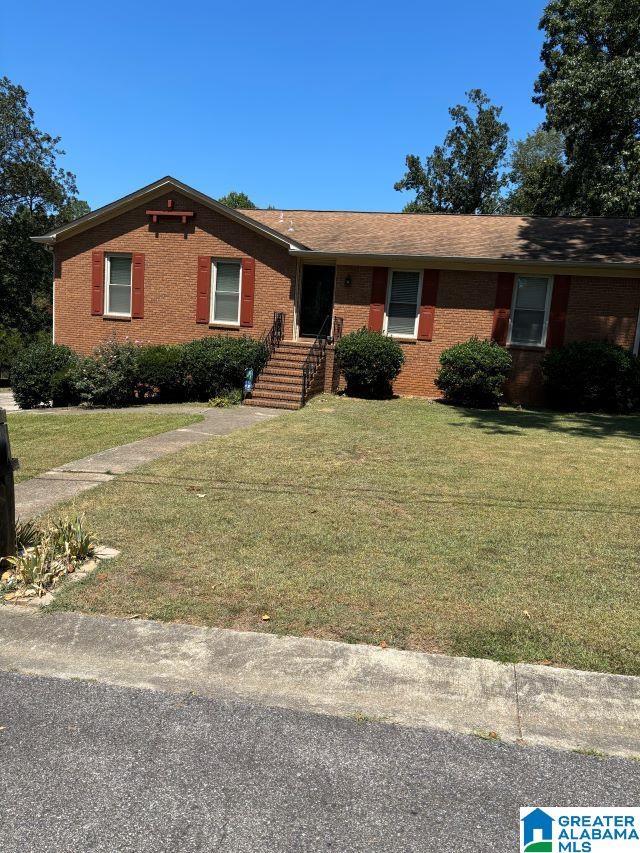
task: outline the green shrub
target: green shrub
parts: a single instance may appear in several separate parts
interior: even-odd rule
[[[234,389],[225,392],[218,396],[211,398],[208,402],[208,407],[223,408],[232,407],[241,403],[243,399],[243,393],[241,389]]]
[[[80,394],[78,389],[78,385],[80,361],[76,360],[72,364],[65,368],[56,372],[53,376],[51,382],[51,394],[52,404],[54,407],[77,406],[80,402]]]
[[[363,328],[342,337],[336,346],[336,355],[340,369],[345,378],[348,395],[372,398],[383,398],[391,395],[392,383],[397,376],[404,362],[404,354],[398,342],[391,337]]]
[[[183,355],[183,347],[179,345],[150,345],[140,347],[138,351],[137,375],[138,383],[137,395],[140,399],[164,402],[175,402],[184,399],[184,385],[182,381],[182,374],[181,363]]]
[[[98,345],[90,356],[81,361],[76,384],[81,402],[88,406],[112,406],[116,407],[130,405],[136,402],[138,351],[139,347],[128,341],[120,343],[113,338]]]
[[[49,405],[52,399],[52,383],[55,375],[72,367],[77,363],[77,356],[67,347],[54,344],[47,340],[38,340],[18,353],[12,366],[10,380],[15,398],[19,406],[26,409],[35,407],[42,404]]]
[[[182,346],[180,365],[185,398],[189,400],[207,401],[228,391],[242,387],[246,370],[251,367],[257,375],[267,361],[267,350],[263,343],[246,337],[224,337],[220,336],[195,340]]]
[[[640,410],[640,361],[627,350],[611,343],[592,341],[570,343],[565,346],[548,352],[541,363],[548,401],[555,408],[574,411],[601,411],[619,413]]]
[[[512,366],[511,356],[505,348],[491,341],[474,338],[458,344],[440,353],[440,369],[434,384],[443,392],[446,401],[463,406],[483,408],[497,408],[502,397],[504,384],[508,377]]]

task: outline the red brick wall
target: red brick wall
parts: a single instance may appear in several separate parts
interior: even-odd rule
[[[440,276],[433,339],[429,342],[401,342],[406,361],[394,387],[395,393],[422,396],[438,396],[439,392],[434,383],[441,351],[476,334],[480,339],[490,338],[497,283],[497,273],[442,270]],[[635,279],[572,277],[565,336],[566,341],[595,339],[611,341],[625,347],[633,346],[640,303],[640,281]],[[335,299],[335,314],[344,317],[344,333],[367,325],[371,289],[372,267],[342,267],[337,268]],[[543,401],[542,377],[540,367],[543,351],[511,347],[514,367],[507,389],[507,395],[514,403],[539,404]],[[351,275],[351,288],[344,287],[346,275]]]
[[[100,341],[112,336],[156,343],[187,341],[204,336],[230,332],[227,327],[212,328],[195,322],[197,258],[200,254],[223,258],[254,257],[256,262],[254,327],[236,331],[258,337],[272,325],[274,311],[280,310],[286,313],[286,337],[292,334],[293,304],[296,260],[289,255],[287,249],[200,204],[172,192],[116,217],[60,244],[56,249],[55,312],[55,340],[86,354]],[[145,253],[145,299],[143,319],[117,320],[91,315],[91,251],[95,250]],[[191,226],[161,222],[159,226],[150,226],[145,209],[166,209],[166,199],[174,199],[176,209],[195,210],[195,221]]]
[[[565,342],[588,340],[608,341],[630,349],[634,343],[640,305],[640,279],[626,279],[611,277],[571,276],[565,333]],[[513,402],[536,405],[544,403],[543,379],[540,366],[544,352],[513,348],[512,353],[514,364],[511,378],[506,389],[507,395]]]
[[[405,356],[405,364],[394,386],[394,391],[400,395],[436,396],[440,393],[433,383],[438,369],[438,360],[441,352],[455,343],[466,340],[473,335],[483,338],[491,335],[497,277],[497,273],[475,272],[441,271],[440,276],[432,342],[412,341],[401,343]],[[367,325],[371,292],[372,267],[337,267],[335,302],[335,315],[344,317],[344,334]],[[347,275],[351,275],[352,283],[350,287],[345,287],[344,282]]]
[[[297,263],[282,246],[203,206],[172,192],[176,208],[195,210],[195,222],[186,228],[175,223],[150,226],[145,208],[165,209],[167,194],[65,241],[56,248],[55,340],[85,353],[110,335],[157,343],[187,341],[198,337],[229,332],[228,328],[195,323],[197,257],[202,254],[223,258],[254,257],[256,262],[254,328],[234,331],[260,337],[271,325],[274,310],[286,312],[285,338],[291,339]],[[440,276],[432,342],[402,341],[406,362],[393,390],[400,394],[438,396],[434,382],[441,350],[475,335],[487,339],[491,334],[498,273],[442,270]],[[640,303],[640,281],[635,279],[572,277],[565,340],[604,339],[632,347]],[[91,315],[91,251],[145,252],[145,318],[121,321]],[[344,319],[344,334],[367,325],[371,297],[372,267],[337,266],[334,313]],[[512,347],[514,370],[506,392],[514,402],[537,403],[542,402],[541,352]],[[351,276],[351,286],[345,287],[345,277]]]

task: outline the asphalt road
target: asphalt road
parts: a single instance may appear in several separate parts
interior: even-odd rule
[[[598,758],[573,753],[521,747],[439,732],[272,709],[246,703],[112,687],[97,683],[0,673],[0,849],[4,853],[83,853],[87,851],[185,852],[198,851],[326,851],[352,853],[379,851],[516,851],[520,805],[632,806],[640,804],[640,762]]]

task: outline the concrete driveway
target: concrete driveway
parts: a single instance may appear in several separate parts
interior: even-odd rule
[[[81,681],[28,676],[0,672],[0,788],[3,792],[0,847],[3,853],[79,853],[83,851],[135,851],[139,853],[214,851],[265,853],[296,851],[343,853],[407,853],[411,851],[516,851],[520,805],[629,806],[640,801],[640,765],[633,760],[596,758],[574,753],[488,742],[476,737],[270,708],[246,702],[149,691]]]

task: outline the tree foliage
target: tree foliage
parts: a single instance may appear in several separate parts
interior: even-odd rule
[[[219,202],[229,207],[237,209],[257,209],[257,207],[244,192],[231,191],[226,195],[218,199]]]
[[[515,142],[510,158],[510,170],[508,176],[512,188],[505,199],[505,212],[509,213],[533,216],[554,216],[563,213],[565,202],[563,195],[563,177],[565,168],[564,151],[564,137],[557,131],[540,127],[522,140]]]
[[[78,200],[75,176],[58,165],[58,158],[64,153],[59,147],[60,139],[39,130],[35,124],[33,111],[28,104],[26,91],[3,76],[0,80],[0,315],[4,328],[17,330],[21,335],[31,335],[50,326],[50,314],[52,266],[51,256],[29,239],[33,235],[44,232],[89,210],[87,203]]]
[[[551,0],[546,7],[539,26],[545,33],[541,56],[544,66],[536,83],[534,100],[546,110],[545,128],[563,134],[566,164],[561,173],[561,194],[565,213],[575,215],[640,216],[640,0]]]
[[[467,92],[469,106],[460,104],[448,110],[454,125],[446,134],[443,144],[436,147],[423,163],[417,155],[408,155],[406,159],[407,173],[395,186],[396,191],[416,191],[416,198],[405,207],[406,212],[493,213],[499,208],[501,190],[506,182],[502,169],[508,145],[508,125],[500,120],[502,109],[492,104],[487,96],[478,88]]]

